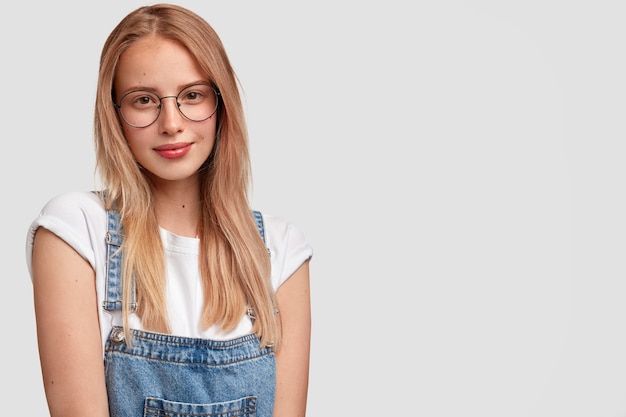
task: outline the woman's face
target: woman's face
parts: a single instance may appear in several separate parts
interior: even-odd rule
[[[217,113],[206,108],[217,105],[217,100],[213,89],[204,85],[209,82],[190,53],[178,43],[160,38],[147,38],[138,41],[122,53],[116,70],[114,88],[120,109],[121,123],[129,146],[136,161],[153,176],[154,180],[177,181],[193,178],[211,153],[215,142]],[[149,125],[145,127],[133,127],[123,119],[137,125]]]

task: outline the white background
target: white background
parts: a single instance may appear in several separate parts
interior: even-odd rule
[[[626,8],[621,1],[584,0],[476,1],[312,1],[181,1],[207,19],[220,34],[244,89],[251,140],[254,175],[254,208],[293,220],[306,234],[315,250],[311,268],[314,318],[309,406],[310,417],[345,416],[626,417],[626,198],[625,132]],[[49,198],[64,191],[93,189],[92,114],[99,52],[108,33],[124,15],[144,2],[113,0],[96,2],[13,2],[3,7],[0,31],[3,159],[0,168],[2,185],[3,275],[0,403],[3,415],[47,416],[38,360],[30,279],[25,265],[24,242],[28,225]]]

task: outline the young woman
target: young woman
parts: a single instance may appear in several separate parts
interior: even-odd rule
[[[38,339],[44,386],[51,416],[174,416],[305,416],[308,382],[310,338],[309,262],[313,251],[302,233],[290,222],[251,210],[248,199],[250,169],[246,127],[236,78],[220,39],[207,22],[193,12],[174,5],[162,4],[138,8],[123,19],[106,40],[101,56],[95,112],[95,142],[97,165],[104,188],[97,192],[69,192],[51,199],[31,225],[27,239],[27,259],[33,282]]]

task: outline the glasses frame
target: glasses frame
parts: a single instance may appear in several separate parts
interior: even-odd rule
[[[130,91],[126,93],[120,98],[119,103],[113,102],[115,108],[123,121],[128,125],[135,128],[145,128],[150,126],[156,122],[160,116],[162,108],[162,99],[173,98],[176,100],[176,107],[179,113],[186,119],[193,122],[202,122],[207,120],[214,116],[217,112],[221,101],[221,93],[216,87],[208,83],[196,83],[185,87],[179,91],[177,95],[171,95],[162,97],[151,91],[139,89]],[[190,118],[184,114],[180,107],[181,105],[178,100],[180,96],[184,91],[196,86],[200,86],[201,85],[210,87],[214,92],[216,96],[216,106],[212,113],[206,118],[199,120],[195,120]],[[157,107],[158,111],[154,120],[148,124],[143,126],[133,124],[126,119],[121,109],[121,104],[125,97],[131,94],[144,91],[158,98],[160,103]]]

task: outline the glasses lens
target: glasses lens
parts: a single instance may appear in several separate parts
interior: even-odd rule
[[[204,84],[197,84],[186,88],[178,94],[177,99],[180,111],[187,119],[194,121],[203,121],[209,119],[216,111],[218,103],[217,94],[212,86]]]
[[[132,91],[123,96],[119,106],[120,112],[125,121],[132,126],[137,127],[144,127],[153,123],[158,117],[160,110],[160,100],[158,96],[152,93],[145,91]]]

